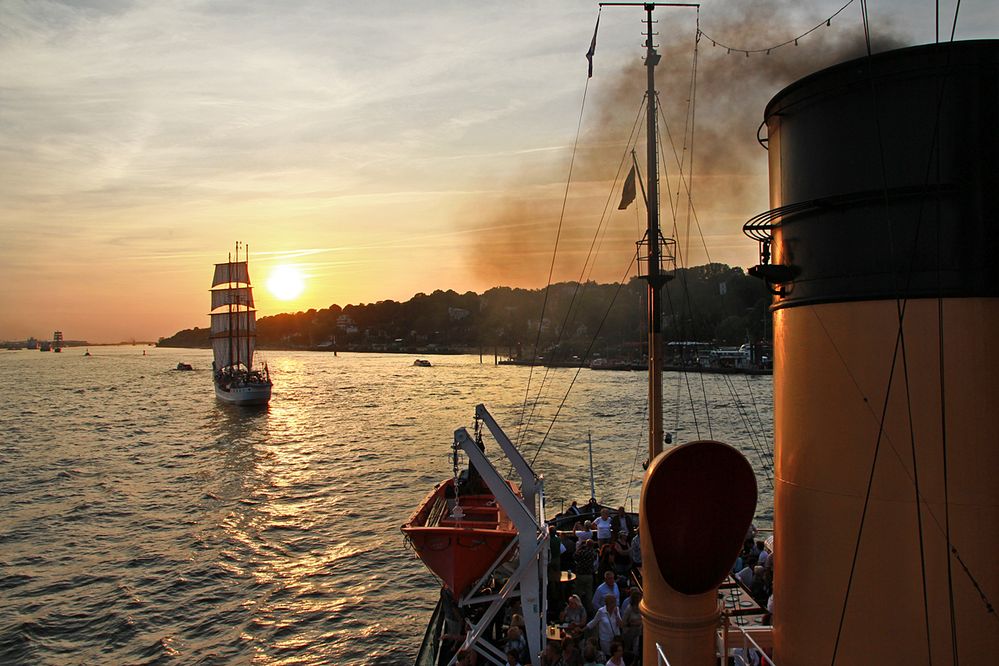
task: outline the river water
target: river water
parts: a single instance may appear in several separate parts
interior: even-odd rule
[[[0,385],[7,387],[0,403],[0,664],[128,663],[133,664],[411,664],[438,594],[436,581],[405,546],[399,527],[434,484],[450,475],[449,447],[454,429],[471,426],[475,404],[484,403],[545,477],[550,513],[569,498],[588,498],[587,435],[592,438],[597,498],[608,504],[637,506],[646,441],[646,379],[643,373],[496,366],[476,356],[430,356],[433,368],[412,367],[413,358],[400,355],[265,352],[275,386],[268,409],[253,411],[218,404],[211,387],[210,351],[129,347],[93,347],[89,358],[77,347],[59,353],[0,351]],[[681,440],[717,438],[743,449],[758,473],[761,496],[757,523],[766,526],[772,519],[772,483],[762,464],[772,436],[771,377],[666,374],[666,427]],[[572,381],[574,385],[553,428],[548,428]],[[179,360],[193,364],[193,373],[174,370]],[[516,426],[533,414],[529,428]]]

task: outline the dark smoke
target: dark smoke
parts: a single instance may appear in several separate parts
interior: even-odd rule
[[[810,73],[867,54],[857,2],[833,21],[794,44],[763,54],[730,53],[703,36],[698,45],[694,135],[693,200],[704,241],[688,216],[684,192],[676,221],[684,265],[697,265],[710,260],[731,263],[730,256],[754,256],[753,242],[741,238],[741,222],[768,207],[766,153],[755,140],[766,103],[784,87]],[[636,49],[636,61],[618,73],[601,72],[599,66],[590,85],[584,129],[573,175],[574,183],[591,183],[592,197],[568,209],[559,248],[566,250],[556,265],[555,281],[577,278],[608,190],[618,168],[645,89],[644,66]],[[491,285],[542,286],[547,277],[560,202],[549,202],[544,206],[511,198],[477,210],[473,218],[484,227],[498,227],[498,233],[479,235],[472,255],[477,276]],[[701,26],[713,39],[743,49],[767,48],[812,27],[822,16],[794,17],[794,27],[781,19],[797,12],[794,2],[752,2],[723,16],[704,17]],[[657,89],[677,153],[683,150],[691,89],[690,84],[695,29],[691,20],[668,24],[659,15],[661,64],[657,70]],[[626,215],[615,214],[592,277],[601,281],[619,281],[634,251],[637,232],[633,207]],[[660,122],[668,179],[663,179],[662,222],[664,234],[672,235],[674,221],[666,189],[677,197],[676,162],[664,125]],[[872,50],[876,52],[908,45],[892,26],[881,25],[873,35]],[[564,163],[560,163],[546,181],[565,181]],[[639,166],[644,170],[644,123],[638,150]],[[684,171],[689,170],[690,150],[688,132]],[[725,237],[720,250],[712,247]]]

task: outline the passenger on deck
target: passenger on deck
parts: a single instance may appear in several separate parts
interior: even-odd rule
[[[555,642],[553,641],[547,643],[541,658],[541,666],[561,666],[562,662],[561,657],[561,651]]]
[[[613,520],[613,531],[615,534],[623,532],[628,536],[630,536],[630,528],[627,515],[624,506],[619,506]]]
[[[574,535],[577,540],[577,544],[581,542],[585,538],[592,538],[593,534],[591,529],[585,528],[582,522],[576,521],[573,528]]]
[[[628,537],[626,532],[618,532],[617,538],[612,545],[614,553],[614,560],[613,569],[618,576],[626,577],[630,571],[631,567],[630,546],[628,542]]]
[[[611,656],[606,663],[605,666],[625,666],[624,655],[624,647],[621,642],[615,640],[610,647]]]
[[[566,633],[571,639],[575,640],[580,636],[587,621],[587,614],[580,597],[576,594],[571,594],[566,607],[562,612],[561,617],[562,622],[566,624]]]
[[[639,643],[642,632],[643,623],[639,605],[642,598],[642,591],[635,586],[631,591],[629,598],[623,603],[622,618],[623,622],[622,637],[626,653],[635,654],[639,653]]]
[[[594,609],[598,609],[602,607],[607,596],[614,597],[616,608],[617,602],[621,597],[620,590],[616,582],[615,575],[611,570],[604,573],[604,581],[596,590],[592,598],[592,602]]]
[[[612,535],[613,521],[611,520],[609,510],[605,508],[601,509],[600,516],[595,519],[593,524],[597,532],[597,541],[602,545],[610,542]]]
[[[506,653],[506,662],[507,666],[521,666],[519,657],[519,653],[515,650],[508,650]]]
[[[635,534],[630,543],[629,555],[634,567],[641,567],[642,563],[642,558],[639,534],[637,527]]]
[[[576,575],[575,590],[580,597],[590,604],[594,582],[593,575],[595,568],[597,553],[594,547],[592,539],[586,537],[581,540],[576,549],[573,562],[573,570]],[[594,610],[591,605],[590,610]]]
[[[615,563],[616,565],[616,555],[612,544],[604,544],[599,547],[599,560],[597,570],[598,577],[602,577],[607,571],[614,571],[616,575]]]
[[[506,641],[504,646],[507,653],[513,652],[517,654],[518,658],[522,658],[527,650],[527,644],[522,634],[520,627],[514,625],[509,628],[507,632]]]
[[[623,625],[623,621],[617,606],[617,597],[609,593],[604,596],[604,605],[597,611],[592,620],[586,625],[587,629],[595,629],[601,650],[606,654],[611,654],[611,643],[620,636]]]
[[[765,606],[768,598],[772,591],[772,582],[770,578],[770,572],[762,566],[758,565],[754,568],[754,579],[750,591],[752,598],[761,606]]]
[[[761,566],[765,564],[766,560],[769,556],[768,552],[763,541],[757,541],[756,546],[758,553],[757,560],[757,564]]]
[[[581,514],[581,511],[577,504],[576,500],[572,501],[570,506],[566,512],[567,515],[572,515],[577,516]]]
[[[736,559],[731,570],[732,575],[736,574],[746,567],[742,556],[740,554]]]
[[[555,526],[549,526],[549,555],[547,577],[548,590],[547,591],[549,607],[553,613],[563,604],[560,581],[561,571],[561,557],[562,553],[565,549],[557,533]]]
[[[604,666],[607,657],[600,650],[598,641],[594,638],[590,638],[583,649],[583,656],[584,666]]]
[[[583,666],[583,658],[575,639],[571,640],[563,641],[562,654],[562,662],[563,666]]]

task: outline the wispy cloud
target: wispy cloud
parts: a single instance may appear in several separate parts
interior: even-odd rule
[[[117,340],[113,312],[138,263],[178,280],[146,286],[148,299],[174,305],[177,328],[202,315],[200,267],[219,258],[234,240],[248,241],[264,262],[316,261],[329,276],[328,286],[314,291],[323,307],[336,298],[406,297],[406,290],[483,285],[464,257],[480,252],[476,263],[495,266],[497,279],[511,258],[536,256],[534,244],[504,241],[505,236],[551,239],[585,81],[585,53],[597,8],[585,3],[470,3],[464,2],[340,3],[323,0],[5,0],[0,9],[0,281],[13,287],[0,295],[0,337],[23,337],[51,327],[45,317],[75,317],[60,326],[84,331],[73,336]],[[638,23],[623,13],[602,22],[596,74],[604,80],[640,58]],[[769,3],[783,10],[767,17],[775,32],[838,6],[838,1],[812,0],[806,3]],[[760,3],[705,4],[701,27],[758,15]],[[904,17],[899,31],[932,36],[926,13],[898,0],[875,8]],[[958,35],[994,32],[999,19],[973,6]],[[488,214],[506,199],[527,203],[523,220]],[[592,168],[576,174],[587,193],[608,178]],[[386,267],[408,252],[408,274],[398,275]],[[168,334],[158,313],[144,337]],[[71,274],[87,275],[87,290],[66,286]],[[80,298],[91,300],[93,316],[74,315]],[[534,264],[526,260],[512,277],[526,281]],[[664,45],[672,38],[662,22]],[[184,310],[178,292],[193,304]],[[583,240],[567,245],[575,253]]]

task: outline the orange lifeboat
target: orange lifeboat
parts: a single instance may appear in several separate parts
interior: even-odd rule
[[[435,487],[426,497],[402,529],[422,561],[443,583],[456,599],[468,592],[470,587],[484,575],[518,535],[513,523],[489,490],[479,494],[461,494],[456,498],[454,479],[448,479]],[[519,497],[519,490],[515,485],[507,481]]]

